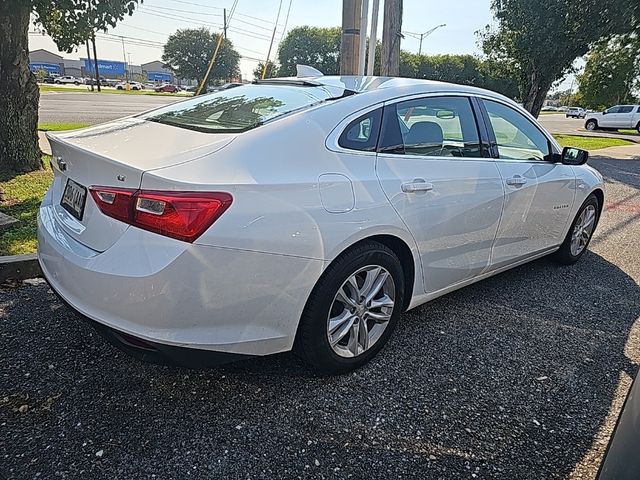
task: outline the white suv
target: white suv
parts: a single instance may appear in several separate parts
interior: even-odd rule
[[[591,131],[599,129],[609,129],[613,130],[624,129],[636,129],[640,134],[640,105],[620,105],[611,107],[603,112],[599,113],[592,113],[586,116],[585,128]]]
[[[585,118],[586,114],[586,111],[581,107],[570,107],[566,112],[566,118],[572,117],[573,118]]]

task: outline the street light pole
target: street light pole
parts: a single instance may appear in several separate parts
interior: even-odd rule
[[[431,34],[438,29],[446,26],[446,24],[440,24],[427,31],[422,33],[404,32],[403,33],[419,40],[419,50],[418,54],[422,56],[422,47],[424,38],[428,37]]]

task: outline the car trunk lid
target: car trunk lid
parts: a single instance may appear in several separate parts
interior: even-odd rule
[[[52,149],[52,167],[54,171],[54,180],[52,185],[53,205],[56,220],[69,235],[84,245],[97,251],[106,251],[126,230],[129,225],[102,214],[88,192],[89,186],[105,186],[138,189],[144,172],[160,168],[177,165],[214,152],[225,146],[236,137],[232,134],[210,134],[185,130],[132,117],[85,129],[47,135]]]

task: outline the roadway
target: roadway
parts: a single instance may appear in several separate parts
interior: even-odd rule
[[[138,113],[181,100],[184,98],[173,96],[134,94],[95,94],[75,92],[47,92],[41,94],[39,112],[40,122],[77,122],[91,124],[95,124]]]

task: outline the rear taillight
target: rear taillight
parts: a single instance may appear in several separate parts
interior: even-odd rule
[[[193,242],[219,218],[232,203],[232,195],[222,192],[179,192],[151,191],[106,187],[93,186],[89,188],[92,196],[101,211],[106,215],[134,226],[166,236],[189,242]]]

